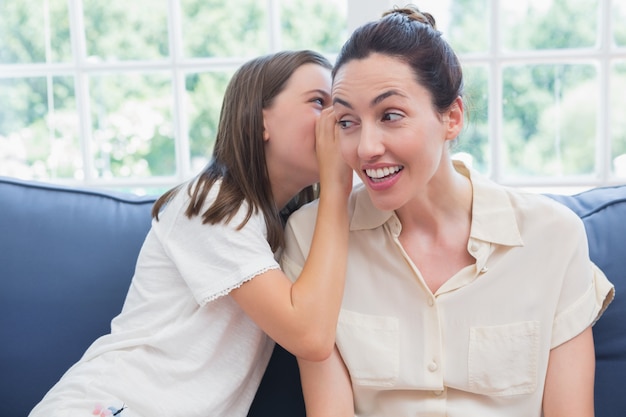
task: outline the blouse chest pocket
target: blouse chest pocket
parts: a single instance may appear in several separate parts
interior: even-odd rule
[[[353,384],[367,386],[392,386],[398,377],[399,369],[399,320],[394,317],[368,315],[346,310],[342,310],[339,317],[337,332],[337,346],[350,373]]]
[[[468,365],[469,387],[471,391],[483,394],[498,396],[526,394],[534,392],[537,385],[537,373],[540,338],[540,326],[538,321],[529,321],[504,325],[483,327],[471,327],[470,333]]]

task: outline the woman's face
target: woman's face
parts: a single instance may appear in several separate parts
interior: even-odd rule
[[[280,184],[281,188],[287,187],[301,189],[318,181],[319,173],[315,150],[315,124],[321,113],[322,109],[330,105],[331,74],[330,70],[315,64],[305,64],[298,68],[292,75],[281,93],[275,97],[271,107],[263,110],[264,124],[264,138],[266,145],[266,155],[269,172],[275,194],[277,190],[274,184]]]
[[[399,59],[380,54],[372,54],[363,59],[349,61],[340,68],[335,77],[332,92],[334,111],[340,126],[340,141],[343,157],[358,175],[366,186],[374,204],[381,210],[397,210],[414,198],[427,191],[436,181],[441,162],[447,157],[446,141],[456,137],[462,126],[462,104],[459,99],[444,115],[434,110],[430,92],[416,81],[416,77],[410,66]]]

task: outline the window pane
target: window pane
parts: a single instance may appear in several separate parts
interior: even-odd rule
[[[626,24],[623,22],[626,22],[626,2],[623,0],[615,0],[613,3],[612,18],[612,22],[613,38],[616,45],[621,46],[626,46]]]
[[[347,0],[281,0],[281,13],[282,49],[310,49],[329,54],[336,54],[347,39],[347,21],[346,16]]]
[[[186,79],[187,98],[185,112],[189,118],[190,161],[193,173],[198,172],[209,162],[215,140],[223,96],[228,82],[234,73],[208,72],[204,73],[189,74]]]
[[[621,178],[626,178],[626,104],[623,93],[626,89],[626,61],[619,61],[613,65],[610,83],[610,113],[611,153],[613,160],[613,171],[615,175]]]
[[[86,0],[83,5],[87,56],[100,58],[105,61],[132,60],[146,60],[167,57],[169,53],[168,42],[167,1],[139,0],[108,0],[104,2],[92,0]]]
[[[486,175],[489,173],[491,167],[488,119],[488,68],[485,66],[468,66],[463,69],[465,82],[465,126],[452,150],[454,157],[469,162],[471,166]]]
[[[500,2],[501,8],[501,17],[500,21],[503,38],[503,46],[505,50],[533,50],[593,47],[597,43],[598,35],[598,0],[518,0]]]
[[[489,0],[432,0],[419,2],[418,6],[421,11],[429,13],[435,18],[437,28],[458,54],[467,53],[487,52],[489,47],[489,19],[490,13]]]
[[[443,34],[457,53],[468,53],[487,52],[489,48],[489,0],[447,0],[452,5],[448,7],[447,13],[440,18],[438,14],[433,13],[437,23],[438,28],[443,31]],[[449,16],[449,22],[443,19],[443,16]]]
[[[30,0],[10,1],[0,1],[0,64],[24,64],[42,62],[63,62],[71,60],[71,50],[69,24],[68,2],[64,0]]]
[[[13,176],[32,179],[73,178],[77,172],[80,176],[82,166],[82,157],[78,141],[78,123],[73,78],[69,77],[0,79],[0,122],[0,175]]]
[[[228,2],[221,0],[180,0],[182,23],[183,50],[186,57],[244,57],[260,55],[268,52],[268,21],[266,3],[255,0],[232,0]]]
[[[167,176],[175,174],[175,151],[173,127],[171,114],[172,106],[171,80],[167,74],[145,74],[125,73],[123,74],[101,75],[91,77],[89,83],[93,129],[93,142],[94,162],[97,176],[103,178],[144,178],[152,176]]]
[[[509,177],[526,177],[588,175],[595,173],[595,147],[597,132],[599,86],[596,67],[592,65],[547,64],[543,65],[507,67],[503,73],[503,137],[504,147],[503,164],[505,175]]]

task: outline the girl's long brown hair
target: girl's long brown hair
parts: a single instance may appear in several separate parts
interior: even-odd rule
[[[283,245],[283,226],[284,220],[275,204],[267,171],[263,138],[263,109],[270,107],[274,99],[284,88],[291,75],[302,65],[312,63],[332,70],[330,62],[322,55],[313,51],[285,51],[256,58],[242,65],[230,80],[225,93],[211,163],[186,187],[190,197],[185,213],[189,218],[201,214],[204,225],[231,221],[245,199],[248,204],[246,217],[238,227],[243,227],[255,211],[262,210],[268,231],[268,241],[273,251]],[[302,190],[285,208],[292,211],[315,197],[314,187],[310,186]],[[184,183],[164,193],[155,203],[151,215],[158,221],[159,211],[180,191]],[[216,199],[205,211],[201,211],[211,187],[221,178],[222,182]]]

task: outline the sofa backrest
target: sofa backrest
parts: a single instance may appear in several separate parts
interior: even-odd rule
[[[30,410],[97,337],[110,331],[110,321],[121,309],[133,273],[137,255],[150,226],[150,211],[155,198],[40,184],[0,177],[0,341],[0,416],[26,416]]]
[[[129,194],[40,183],[0,177],[0,341],[0,417],[26,416],[71,365],[75,363],[96,338],[110,331],[110,322],[120,311],[133,274],[138,253],[151,224],[151,209],[156,197],[139,197]],[[305,416],[296,359],[277,345],[250,411],[249,417]]]
[[[110,321],[120,311],[133,274],[137,255],[150,226],[150,211],[155,197],[138,197],[128,194],[43,184],[0,177],[0,341],[0,417],[26,416],[30,410],[97,337],[110,331]],[[626,396],[623,388],[626,384],[626,299],[620,295],[626,288],[626,246],[622,243],[626,233],[626,185],[591,190],[574,196],[550,195],[556,200],[568,206],[582,218],[588,234],[591,258],[606,274],[616,287],[616,298],[594,328],[597,361],[596,382],[596,417],[623,417],[626,410]],[[277,345],[248,417],[305,416],[296,361],[293,356]]]

